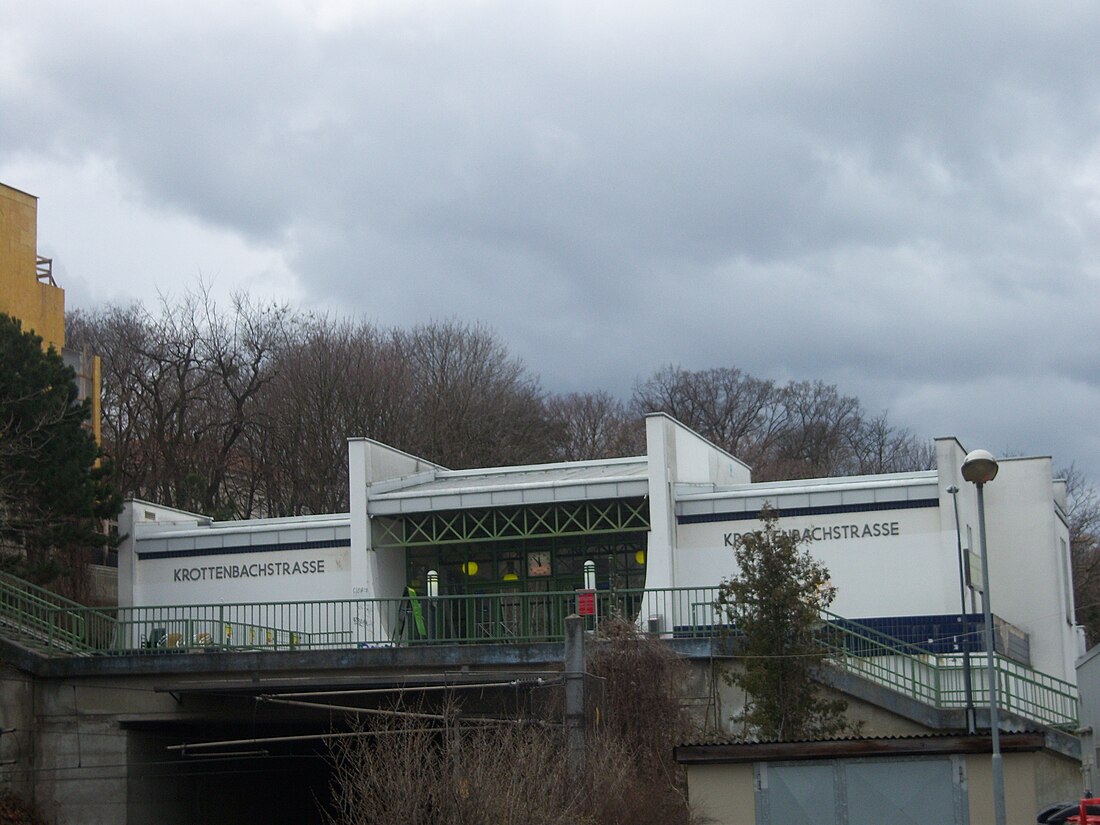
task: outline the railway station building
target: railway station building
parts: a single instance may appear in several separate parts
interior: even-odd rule
[[[753,483],[749,466],[663,413],[646,417],[647,454],[631,458],[453,471],[363,437],[349,440],[350,513],[226,522],[141,501],[128,501],[120,523],[119,603],[121,608],[221,607],[216,624],[203,632],[221,642],[366,646],[401,643],[433,629],[424,623],[422,601],[437,596],[436,618],[463,640],[508,637],[519,640],[551,637],[579,587],[594,587],[606,610],[618,608],[651,633],[677,635],[713,624],[713,588],[734,572],[733,548],[743,533],[760,528],[759,513],[766,503],[778,513],[780,529],[795,531],[830,572],[838,593],[832,608],[840,616],[879,627],[899,638],[958,652],[965,633],[973,650],[982,597],[975,488],[960,477],[966,450],[954,437],[936,439],[936,469],[909,473]],[[985,488],[991,594],[1002,654],[1070,683],[1083,640],[1074,620],[1065,483],[1053,478],[1050,457],[1002,459],[998,477]],[[156,630],[182,644],[196,635],[191,625]],[[247,605],[268,605],[264,618],[239,612]],[[276,604],[288,605],[281,619],[271,612]]]

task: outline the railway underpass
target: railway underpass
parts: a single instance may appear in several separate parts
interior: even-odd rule
[[[447,695],[461,696],[461,717],[532,717],[535,705],[561,684],[564,650],[559,640],[425,638],[415,643],[277,648],[242,645],[240,628],[217,639],[168,645],[171,616],[144,616],[150,627],[135,638],[128,627],[106,628],[119,617],[51,599],[6,578],[0,585],[0,785],[35,801],[54,822],[117,824],[321,822],[331,780],[327,746],[333,735],[347,734],[365,709],[393,709],[399,697],[422,712],[437,713]],[[849,715],[864,722],[864,735],[891,736],[957,730],[965,728],[960,657],[928,649],[837,616],[822,616],[832,652],[824,683],[849,701]],[[680,698],[696,720],[722,734],[742,699],[722,679],[723,670],[736,666],[736,640],[708,619],[676,627],[673,633],[641,633],[672,647],[691,664]],[[1008,730],[1045,730],[1053,748],[1078,759],[1076,689],[998,654],[1002,723]],[[688,595],[688,616],[709,598],[694,588]],[[638,598],[667,600],[670,591],[644,591]],[[975,664],[973,684],[984,685],[983,671]],[[512,595],[544,601],[546,593]],[[984,698],[979,687],[974,699],[981,709]]]
[[[354,720],[373,710],[390,711],[399,706],[433,716],[442,714],[448,696],[462,709],[447,721],[458,725],[484,716],[518,718],[561,682],[562,645],[424,647],[415,649],[254,653],[218,651],[194,654],[159,653],[126,656],[47,658],[0,637],[3,676],[0,685],[0,714],[5,733],[0,738],[0,774],[4,785],[33,800],[63,823],[162,823],[323,822],[318,809],[329,800],[331,736],[350,733]]]

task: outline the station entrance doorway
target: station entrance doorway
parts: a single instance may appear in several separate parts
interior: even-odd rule
[[[646,556],[649,522],[646,498],[588,502],[572,502],[536,507],[432,513],[396,520],[377,538],[404,549],[408,593],[419,598],[430,595],[429,572],[436,572],[440,601],[435,607],[444,611],[448,638],[534,641],[561,636],[564,617],[575,610],[576,590],[585,586],[585,563],[592,562],[595,568],[595,586],[604,604],[621,604],[620,611],[629,613],[634,591],[642,592],[646,579]]]

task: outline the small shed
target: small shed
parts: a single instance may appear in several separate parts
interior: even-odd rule
[[[723,825],[787,825],[792,822],[825,825],[989,825],[994,824],[991,768],[992,740],[989,735],[941,734],[882,738],[859,738],[797,742],[751,742],[713,741],[680,745],[675,750],[675,759],[686,767],[690,802],[707,821]],[[1038,732],[1001,733],[1008,825],[1033,825],[1038,810],[1056,801],[1078,799],[1082,790],[1078,740],[1057,730]]]

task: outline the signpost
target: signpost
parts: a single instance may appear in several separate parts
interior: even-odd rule
[[[582,617],[593,616],[597,616],[596,601],[596,594],[594,590],[581,589],[577,591],[577,614]]]

